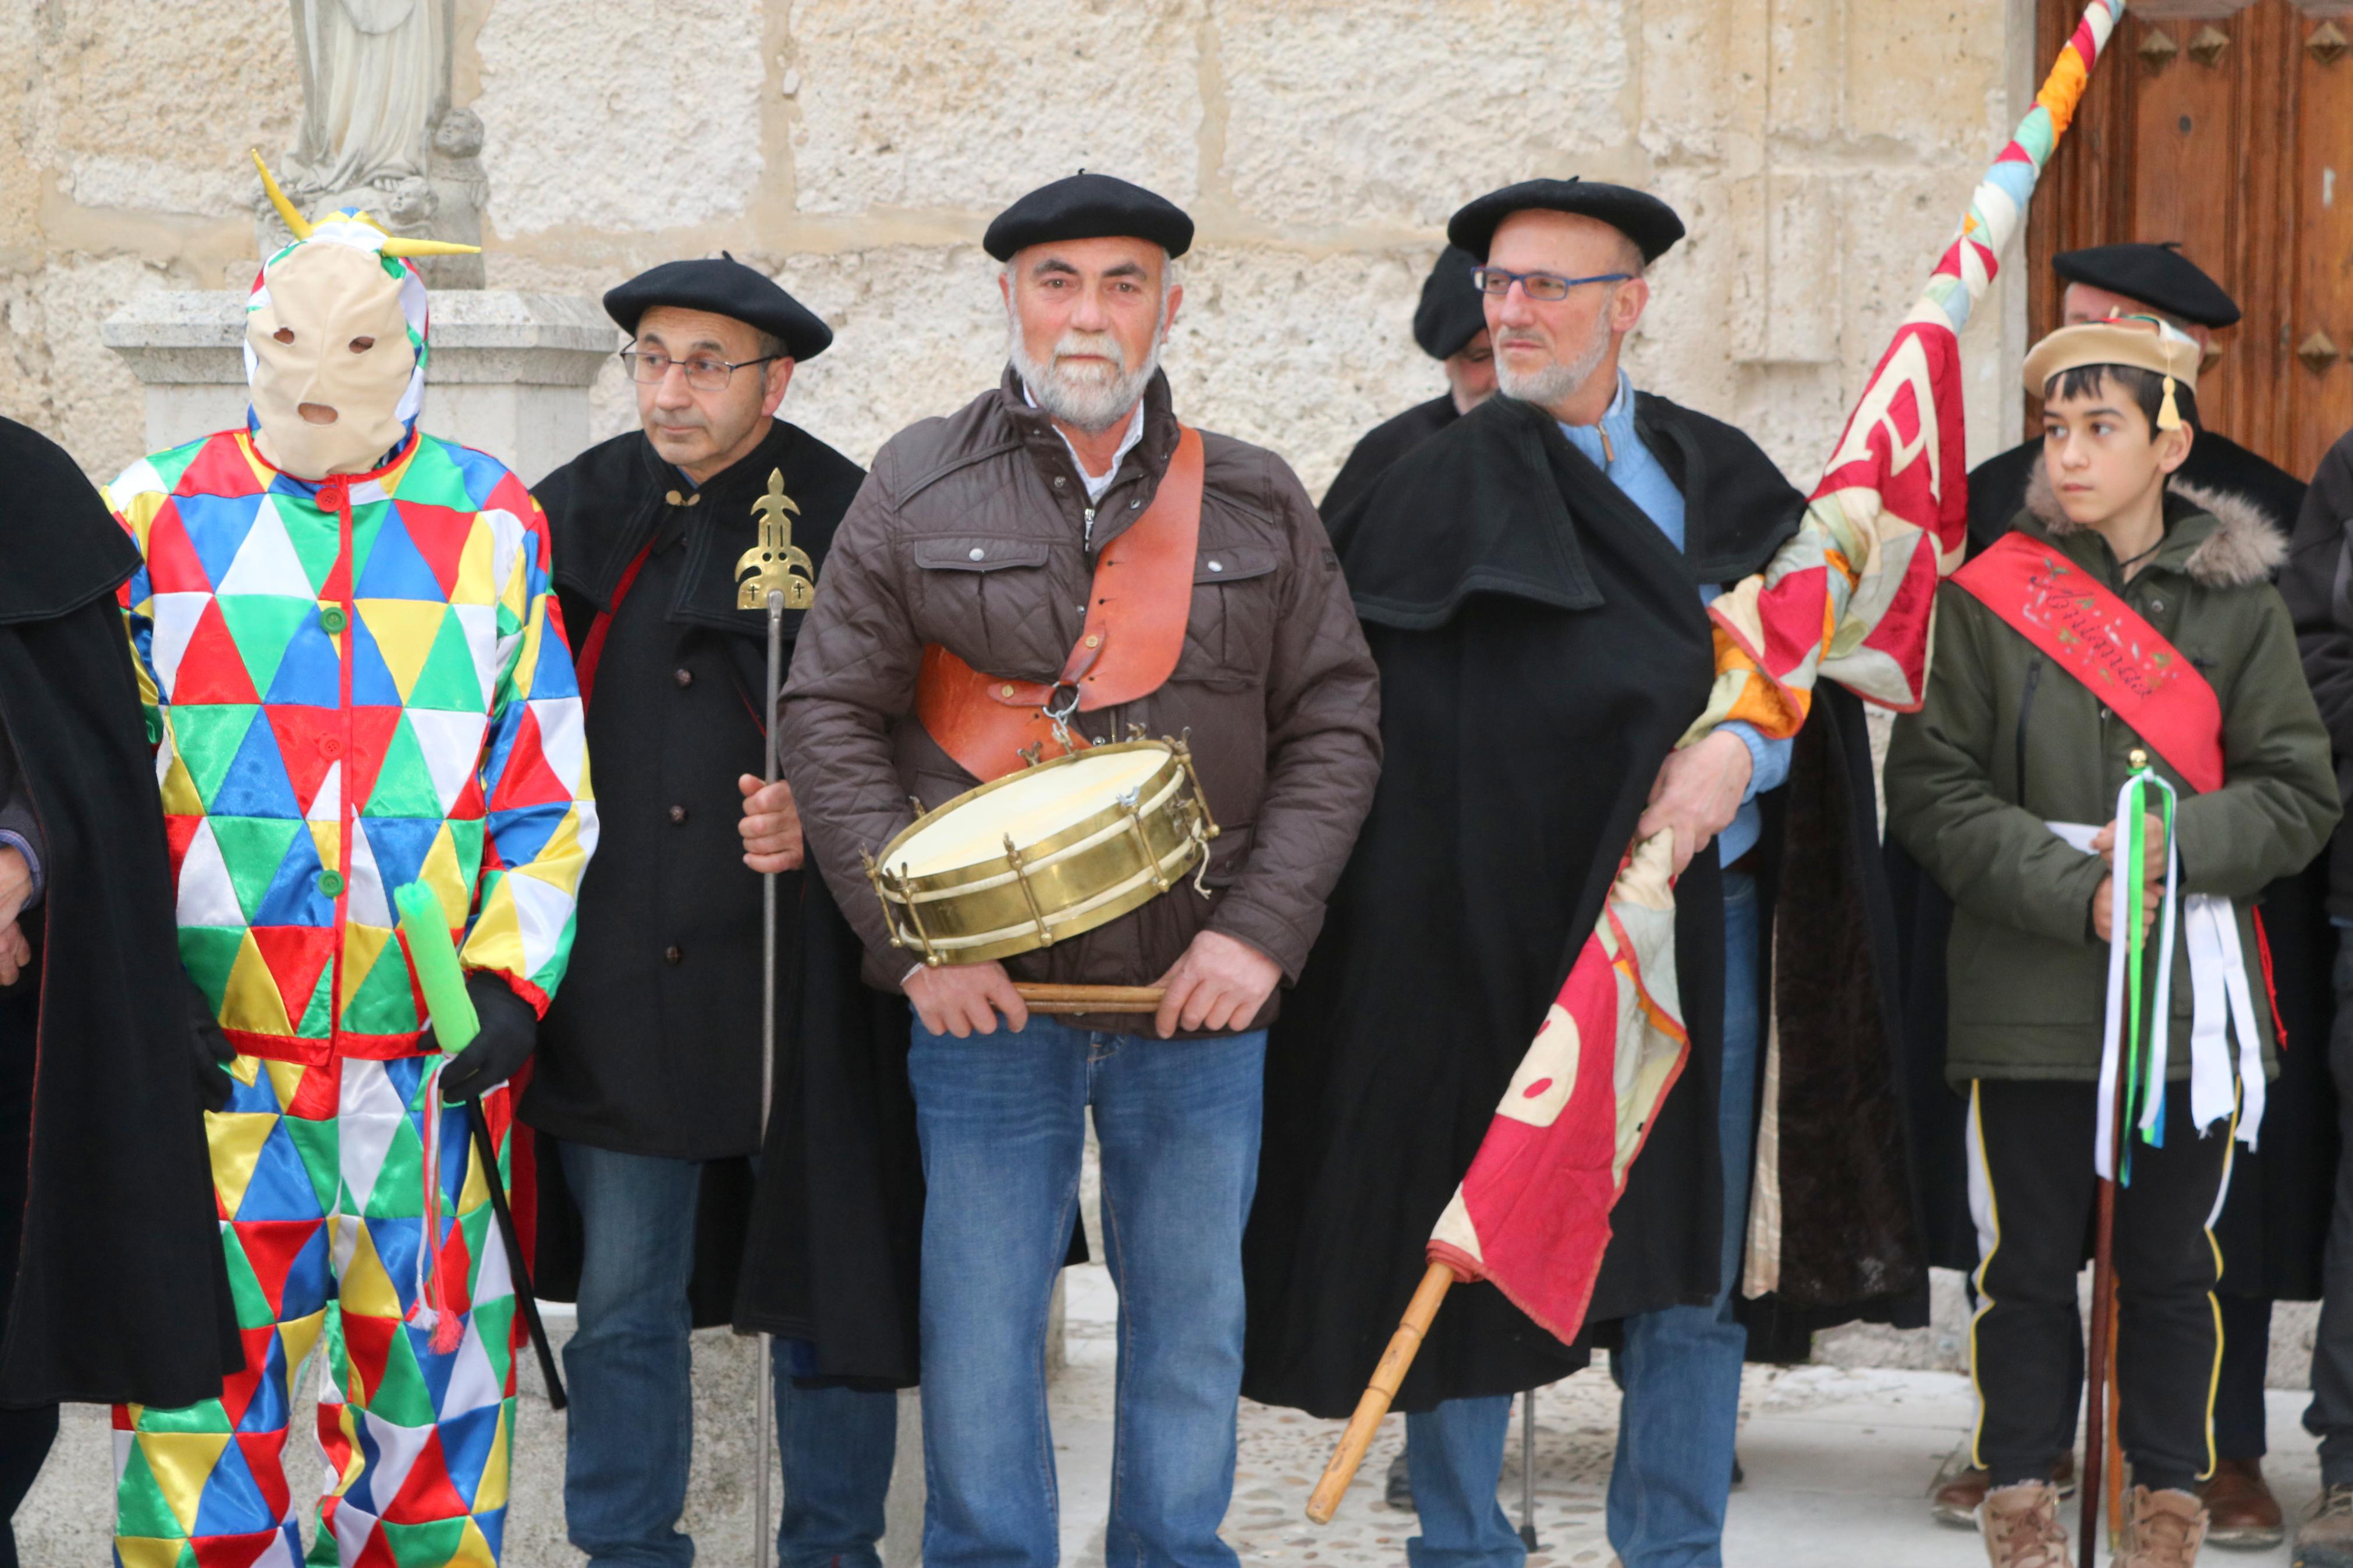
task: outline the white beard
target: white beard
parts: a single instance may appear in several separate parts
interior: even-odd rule
[[[1068,331],[1056,343],[1052,361],[1042,364],[1029,354],[1018,318],[1009,316],[1009,356],[1033,402],[1051,417],[1089,434],[1099,434],[1129,416],[1148,381],[1158,368],[1160,347],[1157,332],[1141,364],[1129,370],[1121,344],[1111,334]],[[1069,364],[1063,356],[1079,353],[1102,354],[1112,363],[1109,370]]]
[[[1609,332],[1598,331],[1593,342],[1577,362],[1566,363],[1556,360],[1530,371],[1517,372],[1499,348],[1495,360],[1498,388],[1506,395],[1546,408],[1554,407],[1580,393],[1608,355],[1611,341]]]

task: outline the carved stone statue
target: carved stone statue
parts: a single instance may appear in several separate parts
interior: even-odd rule
[[[284,185],[296,205],[311,216],[348,206],[361,207],[391,233],[478,244],[480,205],[487,190],[479,161],[482,130],[476,115],[449,104],[455,0],[288,0],[305,100],[297,147],[283,161]],[[482,288],[480,257],[429,258],[421,263],[428,286]],[[265,199],[257,203],[257,233],[266,252],[288,238]]]

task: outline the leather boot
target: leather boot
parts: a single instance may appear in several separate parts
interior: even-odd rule
[[[2137,1485],[2126,1493],[2124,1522],[2112,1568],[2193,1568],[2208,1526],[2207,1511],[2194,1493],[2171,1489],[2157,1491]]]
[[[2295,1568],[2353,1568],[2353,1485],[2340,1483],[2327,1487],[2300,1521],[2292,1562]]]
[[[2199,1487],[2199,1496],[2209,1512],[2207,1544],[2230,1549],[2265,1549],[2279,1544],[2285,1535],[2283,1510],[2266,1483],[2259,1458],[2219,1460],[2212,1475]]]
[[[1977,1510],[1984,1499],[1990,1479],[1985,1470],[1969,1463],[1972,1445],[1965,1439],[1948,1457],[1932,1481],[1929,1495],[1932,1517],[1936,1522],[1974,1531],[1978,1528]],[[2076,1489],[2075,1462],[2072,1453],[2063,1455],[2052,1467],[2052,1479],[2063,1499],[2073,1496]]]
[[[1978,1523],[1992,1568],[2073,1568],[2063,1527],[2059,1521],[2060,1498],[2056,1488],[2049,1484],[2028,1482],[1989,1491],[1978,1510]]]

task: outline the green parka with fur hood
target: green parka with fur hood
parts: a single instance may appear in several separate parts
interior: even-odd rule
[[[1923,709],[1897,720],[1884,773],[1889,830],[1955,902],[1948,952],[1947,1079],[2096,1080],[2109,951],[2092,928],[2092,901],[2107,867],[2057,837],[2045,823],[2107,824],[2140,738],[2086,688],[1957,584],[1940,589],[1930,678]],[[2285,551],[2280,531],[2242,499],[2175,483],[2166,495],[2164,542],[2128,584],[2104,537],[2066,521],[2040,467],[2014,529],[2053,545],[2117,594],[2188,658],[2220,699],[2226,784],[2200,795],[2151,750],[2152,763],[2181,794],[2177,824],[2184,891],[2232,897],[2258,1005],[2267,1075],[2276,1075],[2275,1046],[2252,900],[2272,879],[2302,868],[2325,844],[2340,814],[2327,734],[2303,676],[2289,616],[2269,580]],[[2176,934],[2169,1078],[2187,1077],[2192,1002],[2186,940]]]

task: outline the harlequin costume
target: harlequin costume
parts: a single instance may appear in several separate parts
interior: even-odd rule
[[[443,1076],[391,908],[395,890],[422,881],[446,910],[489,1030],[486,983],[543,1013],[570,952],[575,887],[596,839],[577,692],[550,586],[546,526],[522,481],[491,456],[417,431],[427,351],[427,300],[404,243],[352,213],[305,225],[282,206],[298,238],[264,263],[248,306],[248,422],[136,463],[108,489],[109,502],[142,559],[121,595],[138,662],[174,874],[181,955],[237,1050],[232,1102],[207,1122],[218,1217],[246,1360],[217,1399],[183,1409],[117,1406],[117,1562],[126,1566],[295,1563],[301,1551],[294,1500],[281,1468],[294,1375],[315,1349],[332,1373],[320,1407],[322,1560],[407,1567],[496,1562],[502,1535],[514,1390],[515,1297],[460,1110],[437,1103]],[[501,1151],[512,1119],[502,1087],[482,1100]]]

